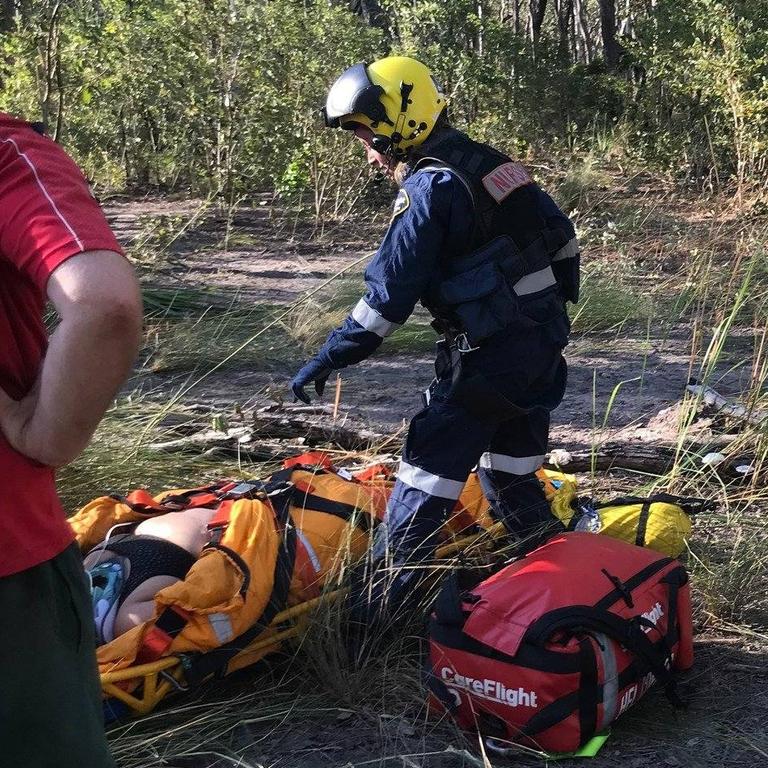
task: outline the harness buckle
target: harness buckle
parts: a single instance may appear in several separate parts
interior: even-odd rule
[[[455,345],[458,352],[463,354],[475,351],[479,349],[479,346],[472,346],[468,340],[466,332],[464,332],[455,336]]]

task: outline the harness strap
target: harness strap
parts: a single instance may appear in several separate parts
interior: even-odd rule
[[[366,532],[370,527],[370,521],[366,513],[354,505],[304,492],[296,488],[293,495],[296,505],[306,510],[320,512],[335,516],[347,522],[354,521],[357,526]]]
[[[177,607],[166,607],[145,634],[136,657],[136,664],[142,664],[149,663],[157,660],[166,654],[174,639],[184,628],[190,619],[189,614]]]

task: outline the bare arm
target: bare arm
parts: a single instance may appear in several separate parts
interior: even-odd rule
[[[109,251],[90,251],[71,257],[55,270],[48,281],[47,294],[62,321],[51,338],[36,387],[23,399],[16,402],[0,389],[0,428],[11,445],[18,451],[43,464],[59,467],[74,460],[84,449],[134,362],[141,340],[142,306],[137,279],[129,262],[119,254]]]

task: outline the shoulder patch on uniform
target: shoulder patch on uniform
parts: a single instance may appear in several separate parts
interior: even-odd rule
[[[522,164],[518,162],[512,161],[499,166],[482,178],[483,185],[490,195],[499,203],[517,189],[534,181]]]
[[[407,191],[403,188],[401,188],[398,193],[394,206],[392,217],[393,219],[397,216],[405,211],[410,206],[410,200]]]

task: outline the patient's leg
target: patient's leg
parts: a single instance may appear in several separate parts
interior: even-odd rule
[[[118,636],[136,626],[154,618],[155,612],[155,595],[161,590],[179,581],[179,579],[169,576],[154,576],[145,580],[125,598],[116,615],[114,626],[114,636]]]

